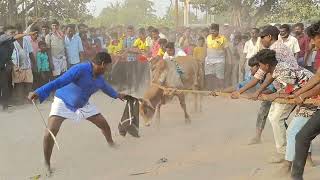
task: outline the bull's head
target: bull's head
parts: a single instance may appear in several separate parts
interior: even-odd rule
[[[140,108],[140,114],[144,120],[145,124],[150,124],[151,121],[155,113],[155,107],[153,107],[153,106],[149,100],[141,99]]]

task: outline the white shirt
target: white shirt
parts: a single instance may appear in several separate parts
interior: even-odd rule
[[[163,57],[164,60],[171,60],[177,57],[186,56],[188,55],[183,51],[183,50],[179,48],[175,48],[175,55],[173,56],[169,56],[167,52],[166,51]]]
[[[260,45],[260,37],[259,37],[256,42],[256,44],[253,43],[252,39],[249,40],[245,43],[243,53],[246,54],[246,58],[249,59],[254,56],[257,52],[259,52],[261,46]]]
[[[297,39],[298,38],[292,37],[294,36],[289,35],[287,39],[285,40],[282,39],[280,35],[279,37],[279,41],[283,43],[295,54],[299,52],[300,52],[300,48],[299,43]]]
[[[79,35],[73,35],[73,36],[70,40],[68,36],[65,36],[65,45],[67,52],[68,60],[71,65],[80,63],[80,52],[84,52],[84,50],[81,39]]]
[[[12,56],[12,62],[21,69],[31,69],[31,60],[29,54],[32,53],[33,53],[33,49],[32,45],[30,41],[30,37],[26,36],[24,37],[23,38],[23,46],[21,46],[16,40],[14,43],[14,48]]]

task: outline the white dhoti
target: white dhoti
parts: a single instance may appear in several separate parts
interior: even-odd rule
[[[74,112],[68,108],[67,107],[63,101],[57,97],[54,97],[54,100],[51,106],[51,111],[49,116],[57,116],[72,120],[76,122],[79,122],[100,113],[96,107],[88,102],[85,106],[81,108]]]
[[[52,57],[52,62],[54,67],[53,68],[53,76],[58,76],[62,74],[63,72],[67,71],[67,63],[66,58],[65,56],[61,56],[59,57]]]

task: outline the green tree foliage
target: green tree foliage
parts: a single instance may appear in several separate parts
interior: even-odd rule
[[[263,23],[288,23],[305,22],[309,22],[313,21],[318,20],[320,19],[320,9],[319,2],[312,0],[287,0],[284,2],[280,3],[272,9],[270,15],[263,18],[262,24]]]
[[[27,17],[34,16],[49,18],[55,18],[67,20],[70,19],[76,19],[80,21],[83,18],[87,17],[88,15],[87,3],[91,2],[91,0],[0,0],[0,17],[4,22],[13,24],[14,23],[23,22]]]
[[[153,8],[154,3],[150,0],[126,0],[122,3],[116,2],[115,3],[111,3],[108,7],[104,8],[99,16],[95,19],[92,22],[93,25],[116,25],[120,24],[129,25],[136,25],[148,24],[148,22],[157,22],[158,20],[155,14],[154,15],[155,10]]]
[[[255,26],[262,23],[280,22],[293,22],[304,21],[318,17],[320,12],[319,7],[319,0],[191,0],[191,4],[192,3],[199,7],[203,11],[207,10],[211,14],[219,15],[223,14],[229,18],[229,23],[230,23],[237,27],[243,28]]]

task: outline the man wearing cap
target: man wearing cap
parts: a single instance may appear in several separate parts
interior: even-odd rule
[[[273,102],[270,108],[268,116],[273,129],[274,136],[277,152],[270,160],[271,163],[279,163],[284,161],[285,152],[286,146],[286,131],[285,122],[288,118],[295,107],[295,105],[281,104]],[[276,58],[278,62],[284,62],[292,69],[299,69],[299,66],[295,57],[292,51],[284,44],[277,40],[280,32],[275,26],[267,26],[260,35],[262,45],[266,48],[276,51]],[[253,87],[262,79],[266,77],[265,81],[257,91],[252,95],[252,99],[257,99],[262,93],[264,89],[274,81],[274,78],[270,74],[266,74],[262,69],[259,69],[255,75],[252,81],[238,91],[232,94],[232,98],[238,98],[240,94],[244,93],[249,89]],[[273,82],[274,86],[280,89],[280,84]],[[278,92],[280,93],[284,90],[280,90]]]

